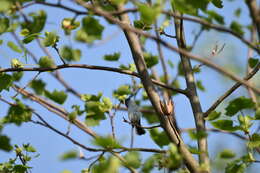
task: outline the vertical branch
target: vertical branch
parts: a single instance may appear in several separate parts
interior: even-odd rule
[[[245,0],[246,4],[248,7],[252,20],[254,26],[256,27],[258,35],[258,39],[260,39],[260,8],[258,8],[259,6],[257,5],[257,1],[255,0],[246,0],[246,2]]]
[[[192,109],[194,115],[197,132],[198,133],[205,132],[205,123],[201,106],[197,92],[194,75],[193,75],[191,63],[190,59],[182,54],[180,54],[181,61],[182,65],[185,75],[186,84],[187,88],[186,89],[188,93],[188,96]],[[178,19],[174,20],[175,25],[175,29],[177,40],[178,47],[182,49],[186,49],[185,35],[184,34],[183,21]],[[207,139],[205,138],[200,138],[202,139],[198,139],[198,147],[200,151],[199,157],[200,163],[201,163],[205,164],[208,168],[209,170],[210,163],[208,155],[207,146]],[[174,11],[177,15],[181,15],[179,13],[174,10]]]
[[[199,172],[199,166],[197,162],[189,151],[187,147],[183,142],[180,136],[175,128],[171,126],[171,124],[162,112],[160,104],[160,100],[159,95],[158,95],[150,78],[144,59],[140,43],[138,38],[136,34],[128,30],[124,30],[124,32],[131,50],[134,61],[141,78],[142,83],[145,89],[152,104],[155,109],[163,127],[171,141],[175,143],[179,148],[179,149],[182,154],[185,161],[186,165],[192,173],[193,172]],[[130,25],[130,21],[128,16],[127,14],[123,14],[120,16],[120,20],[124,23]],[[123,5],[118,6],[118,10],[123,11],[124,9]],[[97,13],[97,9],[93,9],[96,10]]]
[[[256,105],[258,108],[258,105],[257,98],[255,93],[251,88],[247,87],[248,93],[250,97],[251,97],[253,101]],[[253,27],[250,34],[251,34],[251,42],[253,43],[256,39],[256,29],[253,25]],[[253,49],[249,47],[248,49],[247,60],[249,60],[249,58],[253,56]],[[247,75],[249,74],[252,69],[247,62]],[[251,84],[253,83],[249,80],[248,83]]]

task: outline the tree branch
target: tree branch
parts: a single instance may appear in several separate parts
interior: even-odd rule
[[[216,100],[204,114],[204,117],[207,117],[212,111],[216,109],[219,104],[221,103],[238,88],[242,85],[241,83],[237,82],[237,83],[232,86],[232,87]],[[260,61],[256,66],[244,79],[244,80],[248,80],[250,79],[259,71],[260,67]]]
[[[66,120],[67,121],[69,121],[68,114],[68,112],[62,108],[49,102],[44,99],[29,92],[23,89],[16,85],[14,85],[13,88],[18,92],[41,105],[50,111],[58,115],[62,118]],[[93,137],[97,137],[97,134],[84,124],[80,121],[76,119],[75,119],[72,123],[79,128],[88,134]]]
[[[196,84],[195,81],[195,77],[194,77],[190,59],[181,53],[180,54],[181,61],[183,69],[183,70],[185,74],[186,86],[187,86],[188,96],[192,109],[195,121],[196,129],[197,129],[197,133],[204,132],[206,131],[205,127],[205,123],[201,106],[197,92]],[[200,163],[205,164],[208,171],[210,170],[210,163],[208,155],[208,153],[207,138],[205,137],[203,138],[198,139],[198,147],[200,152],[199,157]],[[175,33],[178,47],[182,49],[186,49],[186,44],[183,25],[183,20],[174,19],[175,29]],[[180,14],[180,13],[176,11],[173,9],[175,13]]]
[[[44,68],[37,67],[27,68],[0,68],[0,73],[3,72],[8,72],[31,71],[46,72],[53,71],[61,69],[70,68],[80,68],[94,70],[99,70],[115,72],[123,74],[125,74],[133,76],[140,78],[140,77],[138,74],[138,73],[130,71],[131,70],[125,70],[117,68],[103,66],[99,66],[83,64],[62,64],[64,65],[59,65],[54,67]],[[184,94],[185,96],[186,92],[187,91],[180,89],[171,87],[161,82],[156,80],[152,80],[154,84],[160,86],[178,93]],[[67,84],[63,82],[66,82],[60,77],[61,76],[55,75],[58,80],[65,85],[66,87],[69,91],[71,87],[67,86]],[[75,93],[76,95],[80,96],[80,94],[76,92]],[[74,91],[72,92],[74,93]]]

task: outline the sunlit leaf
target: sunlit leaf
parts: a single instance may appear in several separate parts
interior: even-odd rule
[[[98,137],[93,140],[93,144],[97,146],[99,146],[103,148],[110,149],[120,148],[121,147],[120,143],[110,136],[100,136]]]
[[[43,41],[43,45],[46,47],[53,46],[59,41],[59,36],[55,35],[57,34],[53,32],[45,32],[45,37]]]
[[[231,159],[235,157],[236,155],[233,151],[228,149],[225,149],[219,153],[219,157],[223,159]]]
[[[39,62],[39,66],[43,68],[46,68],[55,67],[55,64],[52,58],[49,58],[48,56],[44,56],[40,58]]]
[[[77,151],[75,150],[72,150],[68,151],[64,153],[60,156],[60,160],[64,161],[69,160],[75,159],[79,157],[79,155]]]
[[[7,46],[14,51],[18,53],[22,53],[23,52],[14,42],[10,41],[8,41]]]
[[[57,103],[62,104],[66,101],[67,97],[67,94],[63,91],[57,91],[56,89],[52,92],[48,92],[50,91],[45,90],[45,96]]]
[[[140,167],[141,166],[141,162],[140,153],[135,151],[131,151],[133,152],[128,152],[124,157],[126,161],[127,165],[128,165],[136,169]]]

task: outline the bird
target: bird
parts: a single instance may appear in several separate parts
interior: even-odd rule
[[[133,126],[136,130],[136,132],[138,135],[142,135],[145,134],[145,130],[144,129],[141,125],[141,120],[142,114],[139,110],[139,108],[136,104],[134,100],[131,100],[131,96],[126,99],[125,100],[125,104],[127,108],[128,112],[128,117],[132,125],[132,128]]]

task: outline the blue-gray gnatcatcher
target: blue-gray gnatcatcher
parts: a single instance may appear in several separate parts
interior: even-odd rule
[[[139,108],[133,100],[131,100],[131,96],[129,97],[125,100],[125,104],[128,110],[128,117],[133,127],[135,127],[136,131],[136,132],[138,135],[142,135],[146,133],[145,132],[144,128],[142,128],[141,123],[141,118],[142,114],[139,110]]]

